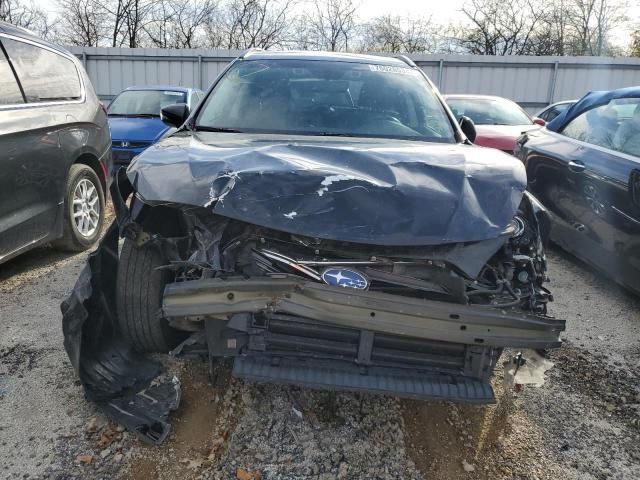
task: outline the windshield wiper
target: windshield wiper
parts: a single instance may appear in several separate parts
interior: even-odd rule
[[[194,131],[216,132],[233,133],[243,133],[241,130],[229,128],[221,127],[213,127],[196,125],[193,130]]]
[[[309,133],[312,135],[323,136],[344,137],[356,137],[357,135],[358,134],[350,133],[330,132],[318,132],[316,133],[314,132]]]

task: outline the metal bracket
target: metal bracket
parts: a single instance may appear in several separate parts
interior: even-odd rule
[[[467,375],[483,379],[488,378],[490,375],[497,359],[496,349],[484,347],[467,346],[465,357],[464,374]]]
[[[360,335],[358,350],[357,363],[360,365],[371,365],[371,355],[373,346],[374,338],[374,332],[367,330],[361,330]]]
[[[241,348],[245,346],[247,342],[247,338],[246,334],[227,328],[227,322],[222,320],[212,319],[208,319],[204,321],[206,338],[210,356],[217,357],[229,357],[237,355]]]

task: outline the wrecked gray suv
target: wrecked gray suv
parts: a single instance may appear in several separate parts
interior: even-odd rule
[[[151,407],[135,395],[158,372],[153,363],[134,352],[200,351],[212,358],[233,357],[233,374],[251,380],[482,403],[495,401],[489,378],[504,347],[558,348],[565,323],[545,315],[551,295],[543,285],[546,279],[544,249],[549,224],[545,210],[526,190],[525,167],[511,156],[471,144],[422,70],[406,59],[334,54],[251,52],[233,62],[214,84],[199,107],[189,114],[186,106],[174,105],[163,110],[164,118],[182,128],[135,158],[125,173],[121,171],[111,190],[118,218],[90,260],[70,298],[63,305],[66,348],[89,396],[117,415],[126,410],[136,430],[157,440],[164,435],[162,415],[175,406],[176,379],[164,393],[156,381],[145,394],[163,397]]]

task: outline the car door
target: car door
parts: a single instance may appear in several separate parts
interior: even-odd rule
[[[60,133],[69,122],[74,121],[66,105],[79,90],[76,69],[72,62],[52,48],[28,40],[1,34],[2,53],[20,87],[23,102],[19,105],[8,106],[2,114],[0,149],[3,166],[0,194],[0,261],[31,245],[59,237],[63,213],[62,204],[68,171],[60,144]],[[70,68],[74,71],[75,79],[63,73]]]
[[[24,98],[5,53],[0,44],[0,185],[0,259],[15,249],[20,240],[16,237],[16,227],[19,222],[14,215],[17,209],[16,201],[10,193],[14,186],[15,178],[19,171],[18,162],[15,157],[19,154],[15,141],[13,114],[16,108],[24,105]]]
[[[614,140],[617,134],[630,119],[618,113],[627,109],[630,102],[640,103],[640,99],[616,100],[588,111],[575,118],[559,133],[546,131],[543,135],[546,140],[534,141],[528,150],[526,162],[531,189],[554,214],[552,238],[564,248],[586,261],[606,271],[619,282],[640,291],[640,212],[635,194],[634,172],[639,166],[639,158],[630,152],[616,149]]]
[[[18,81],[15,68],[11,61],[10,49],[18,41],[0,34],[0,169],[0,261],[7,258],[24,247],[34,244],[48,235],[56,219],[56,201],[52,194],[51,170],[47,166],[60,157],[56,132],[49,129],[49,118],[46,111],[34,111],[25,101],[24,91]]]

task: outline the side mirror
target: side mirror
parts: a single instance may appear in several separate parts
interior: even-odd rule
[[[168,124],[177,128],[183,125],[189,116],[190,113],[188,105],[184,103],[179,103],[175,104],[172,104],[162,108],[160,114],[161,120]]]
[[[473,143],[476,138],[476,131],[475,126],[471,118],[462,115],[459,119],[459,124],[462,131],[467,138]]]
[[[540,126],[544,126],[546,125],[546,121],[538,117],[534,117],[533,119],[533,123]]]

